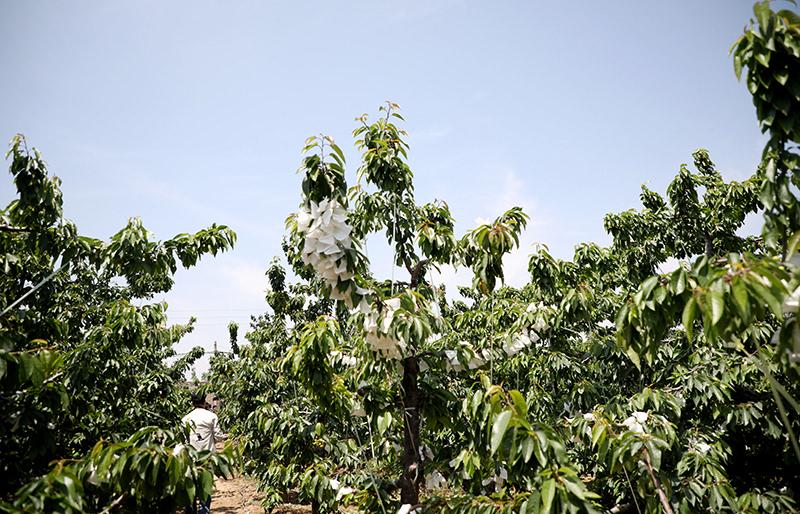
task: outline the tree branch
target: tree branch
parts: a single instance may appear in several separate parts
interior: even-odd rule
[[[411,276],[410,280],[410,284],[412,288],[416,287],[420,282],[421,277],[424,276],[425,270],[427,266],[431,262],[430,259],[423,259],[416,264],[413,269],[408,269]]]
[[[0,225],[0,232],[19,233],[31,232],[31,229],[24,228],[7,225]]]
[[[655,474],[652,467],[648,450],[644,447],[643,454],[644,460],[649,475],[658,493],[659,499],[666,514],[674,514],[674,513],[659,480]]]

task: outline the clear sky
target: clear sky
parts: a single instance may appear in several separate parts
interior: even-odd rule
[[[754,170],[763,144],[746,86],[736,81],[728,51],[751,15],[752,0],[608,1],[381,1],[297,2],[197,0],[145,1],[30,0],[4,3],[0,24],[0,137],[22,132],[43,152],[52,173],[62,177],[66,214],[85,235],[108,238],[136,215],[161,239],[217,223],[230,225],[240,236],[235,250],[177,274],[177,285],[166,297],[173,322],[197,315],[198,329],[179,344],[180,351],[195,345],[227,347],[227,321],[234,320],[246,327],[249,315],[264,312],[265,269],[272,256],[279,255],[284,219],[300,202],[299,151],[306,136],[322,132],[333,136],[346,152],[351,183],[359,161],[350,136],[357,115],[375,112],[387,98],[399,103],[406,118],[418,201],[444,199],[455,215],[459,234],[517,204],[533,217],[520,250],[507,261],[509,283],[525,282],[527,255],[533,242],[546,243],[558,257],[570,257],[574,244],[585,241],[610,242],[601,225],[604,213],[636,207],[642,182],[661,192],[694,149],[705,146],[727,179],[742,180]],[[371,239],[370,253],[376,273],[388,277],[391,256]],[[6,205],[14,196],[10,176],[0,183],[0,203]],[[468,284],[469,274],[445,271],[441,281]]]

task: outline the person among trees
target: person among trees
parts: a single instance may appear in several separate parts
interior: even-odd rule
[[[209,410],[205,396],[198,393],[192,393],[191,398],[194,409],[182,418],[182,423],[190,426],[189,442],[197,451],[215,451],[215,443],[225,440],[226,436],[220,428],[217,415]],[[186,514],[210,514],[211,495],[205,501],[200,500],[199,510],[195,504],[186,508]]]

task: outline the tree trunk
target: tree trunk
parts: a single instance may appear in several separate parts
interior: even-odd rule
[[[706,234],[705,237],[705,254],[706,258],[711,259],[713,255],[713,240],[710,236]]]
[[[402,463],[403,467],[403,474],[401,478],[401,503],[415,505],[419,504],[419,481],[423,475],[422,463],[419,452],[420,440],[419,392],[418,385],[419,364],[416,356],[411,356],[404,359],[404,369],[402,382],[403,394],[403,407],[404,447]]]
[[[402,465],[403,473],[400,480],[401,492],[401,503],[414,506],[419,504],[419,484],[424,474],[422,461],[420,455],[420,415],[419,411],[420,399],[418,380],[420,369],[417,355],[413,355],[405,358],[403,362],[402,395],[404,437]],[[424,259],[412,267],[406,262],[406,266],[411,276],[410,281],[410,287],[415,290],[421,282],[427,265],[431,261]]]

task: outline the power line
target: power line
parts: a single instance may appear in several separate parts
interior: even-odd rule
[[[213,351],[206,351],[202,354],[204,355],[215,354],[233,354],[233,352],[229,351],[215,351],[211,350]],[[178,357],[187,355],[193,353],[191,352],[183,352],[181,353],[177,353],[172,357]]]
[[[195,323],[194,326],[197,327],[226,327],[229,325],[226,323]]]
[[[44,279],[3,310],[0,314],[0,318],[4,315],[30,295],[32,294],[49,281],[60,271],[69,263],[62,262],[61,266],[55,270],[51,273]]]
[[[208,319],[249,319],[254,316],[258,316],[265,313],[241,314],[206,314],[202,313],[186,314],[174,314],[166,313],[167,317],[171,319],[188,319],[192,318],[201,319],[199,318]]]
[[[263,310],[263,307],[255,307],[251,309],[230,309],[216,308],[192,309],[174,309],[171,307],[166,310],[172,312],[222,312],[237,311],[241,312],[248,311]]]

